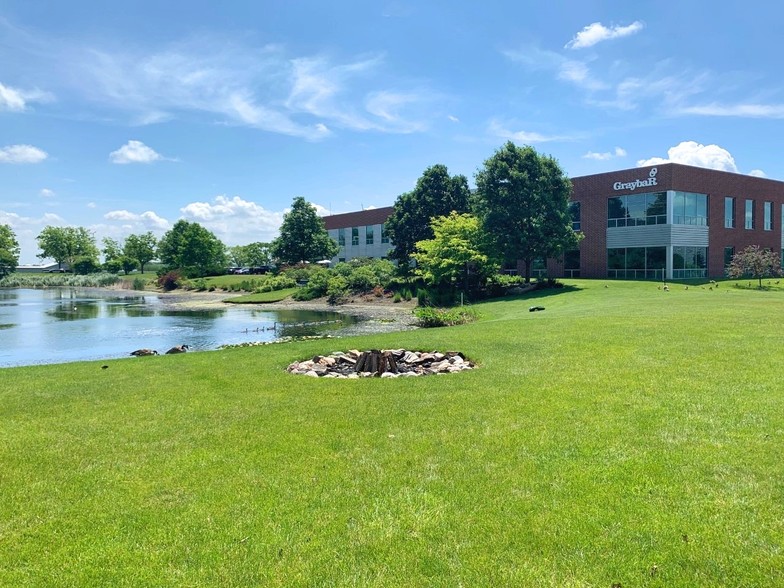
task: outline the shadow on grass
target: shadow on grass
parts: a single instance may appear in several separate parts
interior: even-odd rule
[[[510,302],[549,299],[562,294],[573,293],[584,289],[583,287],[575,285],[564,285],[560,287],[551,287],[531,290],[520,294],[509,295],[495,298],[489,298],[481,301],[480,303],[489,303]]]

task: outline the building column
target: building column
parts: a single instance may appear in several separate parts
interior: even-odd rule
[[[666,248],[665,276],[668,281],[673,279],[673,245],[667,245]]]

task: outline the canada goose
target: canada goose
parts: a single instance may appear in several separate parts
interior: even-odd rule
[[[179,345],[172,348],[167,351],[166,350],[166,354],[175,354],[182,353],[186,352],[189,348],[189,346],[184,344],[185,345]]]
[[[133,356],[143,356],[158,355],[157,351],[152,349],[142,348],[144,349],[139,349],[129,353]]]

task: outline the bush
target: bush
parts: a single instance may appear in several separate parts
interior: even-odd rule
[[[144,290],[146,285],[146,284],[145,280],[139,277],[135,277],[132,283],[132,286],[133,290]]]
[[[203,278],[198,278],[193,280],[191,284],[192,289],[199,291],[203,291],[207,290],[208,286],[206,280]]]
[[[327,302],[333,305],[343,303],[349,292],[348,288],[348,284],[346,280],[343,276],[337,275],[331,277],[328,282],[327,295]]]
[[[76,259],[73,265],[73,269],[74,273],[82,275],[92,274],[101,271],[101,266],[97,262],[97,261],[89,257],[81,257]]]
[[[349,289],[354,292],[366,292],[372,290],[378,283],[376,275],[369,266],[361,266],[351,271],[349,275],[346,278]]]
[[[505,295],[509,288],[522,285],[524,282],[524,277],[516,275],[496,274],[489,277],[487,281],[487,287],[489,296],[496,297]]]
[[[400,303],[402,299],[402,297],[400,293],[395,293],[392,300],[394,304],[395,303]]]
[[[122,266],[121,262],[117,259],[106,261],[103,265],[103,269],[107,272],[117,274],[122,271]]]
[[[461,307],[448,309],[431,307],[418,307],[414,312],[417,319],[417,324],[424,328],[451,326],[473,322],[478,318],[476,312],[469,308],[465,307]]]
[[[177,271],[170,271],[158,277],[157,284],[165,291],[170,291],[178,288],[182,286],[184,279],[182,275]]]

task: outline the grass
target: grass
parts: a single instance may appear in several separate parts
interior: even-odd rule
[[[673,285],[668,293],[649,283],[566,280],[567,287],[478,305],[481,321],[465,326],[179,355],[3,370],[0,392],[0,585],[17,586],[612,586],[774,586],[784,577],[784,404],[778,318],[784,314],[784,294],[773,285],[769,290]],[[383,347],[459,350],[480,364],[480,369],[448,376],[394,380],[327,381],[289,375],[283,371],[291,361],[338,349]],[[529,314],[531,304],[547,310]]]
[[[270,303],[282,301],[290,296],[299,289],[297,288],[289,288],[281,290],[238,296],[224,300],[227,302],[238,304],[261,303]]]

